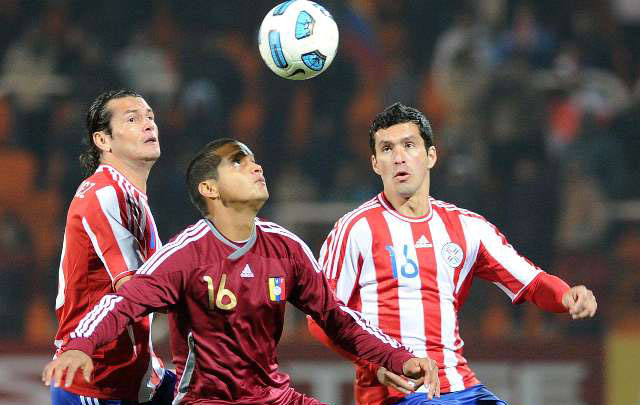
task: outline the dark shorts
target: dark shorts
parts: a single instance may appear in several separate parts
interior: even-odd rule
[[[170,405],[173,400],[174,388],[176,381],[176,374],[166,369],[162,382],[151,401],[142,403],[112,399],[106,400],[83,396],[67,391],[62,388],[58,388],[51,386],[50,391],[52,405],[136,405],[140,404],[149,405]]]

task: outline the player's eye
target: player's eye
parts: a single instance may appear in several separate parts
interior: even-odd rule
[[[391,151],[391,147],[388,145],[383,145],[381,148],[382,152],[387,152]]]
[[[411,148],[415,146],[416,145],[412,142],[407,142],[405,145],[406,148]]]
[[[126,120],[131,123],[135,122],[136,119],[135,116],[131,116]]]

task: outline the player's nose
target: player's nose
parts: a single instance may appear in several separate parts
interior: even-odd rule
[[[396,148],[393,152],[393,160],[395,164],[401,164],[405,163],[406,159],[406,154],[403,148]]]

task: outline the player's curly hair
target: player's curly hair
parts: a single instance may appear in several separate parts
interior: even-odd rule
[[[83,139],[83,143],[87,148],[80,154],[79,159],[84,175],[88,177],[94,173],[100,164],[100,159],[101,151],[95,144],[93,140],[93,133],[103,131],[110,135],[112,130],[110,123],[112,112],[106,106],[110,100],[126,97],[143,97],[132,90],[120,89],[122,90],[111,90],[102,93],[95,98],[88,109],[86,117],[86,127],[87,131]]]
[[[222,159],[220,156],[215,153],[221,147],[228,144],[238,142],[230,138],[221,138],[208,143],[193,157],[188,166],[186,176],[186,181],[190,200],[199,211],[203,217],[207,217],[208,211],[205,200],[199,191],[199,184],[204,181],[211,179],[218,180],[218,167]]]
[[[385,108],[381,113],[376,115],[369,129],[369,143],[372,155],[376,155],[375,146],[375,133],[381,129],[385,129],[397,124],[408,122],[412,122],[418,126],[420,134],[423,139],[427,149],[434,145],[432,128],[428,120],[424,114],[418,110],[414,108],[406,106],[399,101]]]

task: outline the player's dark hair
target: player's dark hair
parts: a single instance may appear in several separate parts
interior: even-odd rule
[[[95,98],[88,109],[86,117],[86,127],[87,131],[83,139],[83,143],[87,148],[80,154],[79,159],[81,165],[85,176],[89,176],[94,173],[100,163],[101,150],[95,144],[93,140],[93,134],[99,131],[103,131],[110,135],[112,130],[110,123],[112,112],[106,106],[109,101],[120,98],[129,97],[143,97],[134,91],[121,89],[122,90],[111,90],[102,93]]]
[[[369,143],[372,155],[375,155],[375,134],[378,130],[388,128],[394,125],[407,122],[411,122],[417,125],[421,136],[427,149],[434,145],[433,140],[433,134],[430,123],[423,113],[414,108],[406,106],[399,102],[397,102],[384,109],[381,113],[377,114],[372,123],[369,130]]]
[[[208,143],[192,158],[187,169],[186,177],[186,181],[190,200],[202,215],[206,216],[208,212],[205,199],[200,193],[198,187],[201,182],[211,179],[218,180],[218,167],[222,159],[220,156],[215,153],[221,147],[228,144],[238,142],[230,138],[221,138]]]

